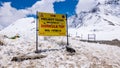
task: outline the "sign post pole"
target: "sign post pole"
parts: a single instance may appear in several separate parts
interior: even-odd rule
[[[67,38],[67,46],[69,46],[69,42],[68,35],[68,26],[67,17],[67,13],[66,15],[66,26],[67,36],[66,34]]]
[[[35,13],[37,14],[36,17],[36,49],[35,53],[38,53],[38,11]]]
[[[67,13],[66,15],[66,26],[67,36],[66,34],[67,38],[67,42],[66,51],[71,53],[75,53],[76,52],[75,49],[74,49],[70,47],[69,46],[69,41],[68,28],[67,17]]]

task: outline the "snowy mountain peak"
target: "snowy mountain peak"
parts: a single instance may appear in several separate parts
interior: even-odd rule
[[[97,1],[97,4],[93,7],[90,9],[86,11],[85,10],[80,12],[80,13],[77,14],[72,17],[69,18],[69,26],[71,27],[75,27],[76,28],[77,27],[78,28],[82,26],[93,25],[97,24],[95,23],[105,22],[103,23],[107,22],[109,26],[110,25],[112,24],[113,25],[120,25],[120,21],[119,23],[120,19],[119,21],[120,15],[120,11],[119,13],[120,7],[118,6],[120,6],[119,2],[120,2],[119,0],[106,0],[104,1],[100,2],[102,1]],[[96,0],[91,0],[94,1],[96,2]]]
[[[113,36],[114,38],[118,38],[117,37],[119,33],[117,32],[120,32],[119,30],[120,28],[120,11],[119,13],[120,7],[120,1],[118,0],[102,0],[104,1],[97,0],[93,0],[90,2],[94,1],[93,2],[95,1],[96,3],[93,7],[88,10],[81,11],[81,12],[69,18],[68,21],[69,24],[68,24],[70,28],[75,28],[76,30],[75,29],[74,34],[77,33],[79,35],[86,33],[89,34],[89,33],[93,33],[98,34],[98,32],[102,34],[97,35],[100,37],[102,35],[103,37],[104,33],[108,36],[107,39],[110,39],[110,36]],[[70,31],[69,34],[74,33]],[[105,38],[106,37],[102,38],[105,39]],[[115,36],[116,34],[116,37]]]

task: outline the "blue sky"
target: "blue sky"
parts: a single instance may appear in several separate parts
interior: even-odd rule
[[[54,11],[55,9],[56,13],[60,13],[65,14],[63,13],[68,14],[68,16],[70,16],[74,14],[75,14],[75,9],[77,8],[75,8],[78,2],[78,0],[67,0],[63,2],[57,2],[59,3],[55,2],[54,5]]]
[[[11,2],[11,6],[16,8],[19,9],[25,9],[27,7],[31,7],[34,3],[38,1],[39,0],[0,0],[1,4],[3,2]]]

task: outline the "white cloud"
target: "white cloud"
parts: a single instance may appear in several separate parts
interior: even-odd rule
[[[43,1],[39,1],[34,4],[31,8],[27,8],[29,9],[27,10],[31,12],[29,13],[36,14],[36,11],[45,12],[49,12],[54,13],[54,9],[52,8],[54,8],[53,4],[54,3],[48,0],[41,0]]]
[[[17,9],[12,7],[11,4],[11,2],[7,2],[3,3],[1,7],[0,8],[0,25],[4,26],[5,27],[12,23],[18,19],[25,17],[29,14],[36,14],[36,11],[43,12],[49,12],[54,13],[54,7],[53,3],[55,2],[59,2],[64,1],[66,0],[40,0],[42,1],[38,1],[31,7],[24,9],[17,10]]]
[[[82,11],[88,11],[92,8],[97,4],[97,0],[79,0],[79,1],[76,7],[76,12],[77,14],[81,12]]]
[[[29,13],[28,12],[24,10],[18,10],[12,7],[11,8],[11,3],[9,2],[5,2],[7,3],[3,3],[2,6],[1,8],[0,6],[0,25],[5,26],[5,27],[9,25],[11,23],[17,20],[18,19],[22,18],[26,16],[25,14]]]
[[[54,13],[54,7],[53,3],[55,2],[59,2],[64,1],[66,0],[42,0],[37,2],[30,8],[28,8],[28,12],[29,10],[31,14],[36,14],[36,11],[43,12],[47,12]]]

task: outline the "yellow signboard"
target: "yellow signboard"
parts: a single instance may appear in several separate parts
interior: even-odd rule
[[[38,23],[39,21],[38,26],[39,33],[38,34],[42,36],[66,36],[66,16],[62,14],[58,14],[48,13],[44,13],[38,12]]]

